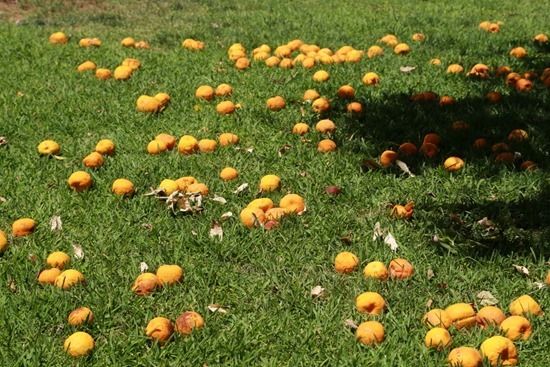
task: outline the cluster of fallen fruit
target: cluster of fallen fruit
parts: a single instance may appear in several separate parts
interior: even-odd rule
[[[486,339],[481,345],[479,350],[473,347],[463,346],[451,350],[447,358],[450,365],[454,367],[480,367],[486,358],[492,366],[503,365],[516,365],[518,361],[518,353],[513,341],[526,340],[531,336],[532,328],[531,323],[527,317],[532,317],[544,315],[540,306],[530,295],[523,295],[509,303],[509,312],[511,316],[507,317],[500,308],[493,306],[486,306],[477,311],[471,303],[458,303],[450,305],[444,309],[432,309],[423,316],[422,321],[429,329],[425,336],[425,347],[441,351],[451,346],[452,338],[450,331],[458,331],[476,326],[489,330],[491,334],[498,331],[504,335],[494,335]],[[398,258],[391,261],[388,267],[380,261],[368,262],[363,271],[365,278],[377,279],[384,282],[389,278],[393,280],[403,280],[414,276],[414,267],[410,262],[404,259]],[[361,344],[370,345],[381,343],[385,340],[385,330],[383,324],[374,320],[370,320],[354,326],[356,338]],[[383,313],[387,305],[383,296],[376,292],[365,292],[356,297],[355,303],[357,311],[368,316],[377,316]],[[357,256],[350,252],[341,252],[335,257],[334,268],[337,273],[347,274],[356,270],[360,262]],[[546,282],[550,285],[550,271],[547,276]]]
[[[487,306],[477,311],[468,303],[453,304],[445,309],[431,309],[422,320],[430,329],[424,338],[427,348],[443,349],[451,345],[452,339],[448,329],[458,330],[478,325],[483,328],[499,328],[503,335],[492,336],[481,344],[480,351],[470,347],[455,348],[449,353],[448,360],[452,366],[474,367],[481,366],[484,357],[493,365],[514,365],[518,363],[517,354],[513,341],[529,338],[532,330],[528,317],[543,314],[540,306],[530,296],[524,295],[511,302],[508,317],[497,307]],[[366,52],[345,46],[335,51],[294,40],[273,50],[267,45],[262,45],[251,52],[253,59],[270,67],[291,68],[299,65],[309,69],[319,64],[356,63],[362,59]],[[306,207],[304,199],[296,194],[286,194],[276,207],[270,198],[264,197],[253,200],[240,212],[240,221],[248,228],[260,226],[271,230],[285,215],[305,213]],[[174,331],[186,335],[204,326],[204,321],[199,313],[188,311],[180,315],[175,322],[163,317],[151,319],[145,330],[147,336],[162,343],[170,339]],[[51,284],[66,290],[85,281],[84,275],[74,269],[65,269],[71,258],[63,252],[54,252],[45,260],[49,267],[41,271],[37,280],[42,284]],[[379,157],[379,166],[387,167],[420,153],[427,158],[434,158],[439,152],[441,137],[435,133],[428,133],[419,148],[412,142],[405,142],[396,149],[384,151]],[[138,295],[149,295],[157,288],[180,282],[183,276],[183,269],[177,265],[161,265],[155,274],[146,272],[138,276],[131,289]],[[174,180],[165,178],[154,192],[164,199],[209,195],[208,187],[190,175]],[[475,150],[491,149],[497,162],[514,163],[516,157],[512,150],[528,139],[528,133],[521,129],[514,129],[506,140],[489,146],[489,140],[481,136],[471,144]],[[218,145],[227,146],[239,143],[239,136],[225,132],[216,139],[198,139],[189,135],[182,136],[177,145],[177,151],[183,155],[214,152]],[[393,259],[387,268],[383,262],[374,261],[367,264],[363,272],[366,277],[380,280],[410,278],[414,273],[414,267],[406,259]],[[140,60],[127,58],[112,72],[88,60],[76,67],[79,72],[95,71],[97,79],[127,80],[141,65]],[[531,71],[516,73],[506,66],[496,68],[495,77],[504,76],[506,84],[521,92],[530,92],[537,74]],[[358,312],[375,316],[383,313],[387,302],[377,292],[364,292],[355,299]],[[89,334],[79,331],[68,337],[64,346],[67,353],[76,356],[88,355],[94,347],[94,339]],[[368,345],[384,341],[384,327],[380,322],[372,320],[361,323],[356,330],[357,341]],[[170,95],[162,92],[153,96],[141,95],[135,103],[139,112],[159,113],[170,104]],[[83,165],[88,168],[98,168],[104,164],[104,156],[115,154],[115,143],[108,138],[97,143],[94,151],[83,159]],[[330,139],[337,126],[329,119],[318,120],[315,129],[326,138],[318,142],[318,152],[327,153],[336,150],[336,143]],[[207,85],[199,86],[194,94],[196,98],[209,102],[216,97],[228,98],[234,91],[229,84],[221,84],[215,88]],[[156,136],[145,148],[153,156],[176,148],[176,137],[163,133]],[[308,102],[315,113],[323,114],[331,109],[330,100],[311,88],[304,93],[303,100]],[[342,85],[337,92],[337,97],[348,101],[346,111],[351,114],[362,114],[363,106],[355,98],[355,89],[350,85]],[[228,48],[228,57],[240,71],[249,68],[251,63],[242,44],[234,44]],[[360,262],[351,252],[337,254],[334,265],[337,272],[346,273],[354,271]],[[70,175],[68,185],[77,192],[89,189],[93,183],[91,175],[83,170]],[[422,103],[436,101],[443,107],[454,104],[455,100],[450,96],[438,96],[432,92],[422,92],[412,96],[410,101]],[[86,307],[79,307],[69,314],[68,323],[74,327],[94,320],[92,311]],[[35,230],[36,222],[30,218],[22,218],[12,224],[12,236],[17,237],[29,235]],[[111,190],[115,195],[130,196],[135,193],[135,186],[129,179],[119,178],[113,182]],[[379,40],[399,55],[410,53],[412,49],[392,35],[386,35]],[[265,175],[260,182],[260,192],[267,193],[279,189],[281,181],[277,175]],[[38,150],[41,155],[55,156],[60,154],[61,146],[51,139],[39,143]],[[216,110],[221,115],[232,114],[242,106],[227,99],[217,103]],[[484,64],[475,64],[467,75],[474,78],[489,78],[492,70]],[[462,158],[452,156],[445,159],[443,166],[445,170],[455,172],[465,167]],[[395,206],[391,214],[400,218],[412,217],[414,203]],[[285,99],[279,95],[266,100],[266,107],[272,111],[280,111],[286,107]],[[374,86],[381,82],[380,75],[369,71],[362,78],[363,85]],[[225,167],[220,173],[220,178],[226,182],[238,178],[238,171],[232,167]],[[186,49],[198,51],[204,49],[204,42],[187,38],[182,45]],[[147,41],[136,41],[128,37],[120,42],[124,47],[149,48]],[[309,132],[309,125],[300,121],[293,126],[292,133],[303,136]],[[98,38],[86,38],[79,41],[80,47],[99,47],[102,43]],[[480,28],[492,33],[500,31],[501,23],[481,22]],[[69,38],[59,31],[50,36],[50,43],[65,44]],[[384,52],[382,47],[373,44],[365,54],[369,58],[381,56]],[[312,75],[315,82],[326,82],[331,77],[327,71],[319,70]],[[469,130],[469,124],[463,121],[455,121],[450,128],[457,133]],[[528,53],[523,47],[515,47],[510,52],[511,57],[524,58]],[[458,64],[450,64],[447,69],[448,74],[463,74],[464,68]],[[489,103],[499,103],[502,98],[499,92],[491,92],[485,97]],[[539,77],[543,85],[550,86],[550,69],[546,68]],[[5,251],[8,245],[7,235],[0,230],[0,252]],[[537,166],[531,161],[523,161],[520,168],[530,170]],[[548,43],[548,37],[539,33],[534,40],[540,44]],[[422,42],[426,37],[418,32],[411,37],[414,42]],[[438,58],[429,62],[436,66],[442,64]],[[550,285],[550,271],[545,282]]]

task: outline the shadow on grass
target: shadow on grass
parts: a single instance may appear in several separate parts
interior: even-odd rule
[[[428,158],[420,154],[410,157],[400,157],[416,175],[423,175],[425,168],[441,166],[446,157],[455,156],[462,157],[480,178],[498,178],[503,172],[503,163],[510,172],[523,170],[522,163],[533,160],[540,171],[532,185],[538,186],[536,196],[527,196],[513,190],[507,198],[490,198],[468,202],[458,198],[453,202],[442,204],[427,199],[420,209],[424,218],[434,225],[434,233],[440,234],[441,238],[435,242],[447,251],[478,256],[490,256],[495,252],[506,254],[517,252],[532,253],[542,257],[550,255],[550,182],[546,177],[550,162],[550,103],[549,90],[537,79],[531,92],[521,93],[511,89],[509,95],[504,95],[500,103],[491,103],[485,98],[485,94],[502,86],[503,81],[500,77],[487,80],[471,81],[480,92],[478,97],[463,98],[448,106],[440,106],[439,99],[422,102],[413,102],[410,96],[423,91],[411,91],[410,95],[402,94],[386,96],[375,102],[366,100],[360,101],[366,109],[362,116],[345,115],[343,128],[356,139],[360,139],[367,144],[350,144],[350,149],[366,157],[361,167],[366,171],[372,170],[372,161],[377,159],[372,153],[378,154],[387,149],[398,151],[399,145],[410,141],[420,148],[425,134],[435,132],[441,137],[440,151],[436,157]],[[528,132],[529,138],[522,142],[508,138],[513,129],[522,129]],[[531,61],[527,67],[541,73],[541,67],[550,65],[539,60],[536,65]],[[488,143],[486,148],[478,149],[473,146],[474,140],[484,138]],[[511,160],[507,162],[498,162],[497,154],[506,150]],[[455,121],[465,121],[469,128],[456,128]],[[345,109],[346,102],[338,101],[336,109]],[[392,174],[400,172],[396,167],[387,170]],[[525,183],[531,182],[531,178],[526,174]]]

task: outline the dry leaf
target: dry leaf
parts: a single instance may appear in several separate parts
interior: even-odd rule
[[[545,284],[541,282],[534,282],[533,284],[536,289],[540,289],[539,290],[544,288],[547,287],[546,284]]]
[[[376,170],[381,168],[381,167],[375,160],[369,159],[365,159],[364,161],[363,159],[362,165],[361,165],[364,171],[372,170]]]
[[[215,194],[214,194],[213,198],[210,200],[218,202],[222,204],[226,204],[227,202],[228,201],[224,198]]]
[[[432,307],[433,303],[433,299],[428,299],[428,300],[425,305],[426,307],[426,308],[430,309]]]
[[[140,268],[140,272],[143,273],[147,271],[149,269],[148,264],[144,262],[140,262],[139,266]]]
[[[354,330],[358,328],[358,325],[353,321],[355,320],[347,319],[344,321],[344,325],[352,330]]]
[[[313,298],[318,298],[323,297],[325,292],[325,288],[321,287],[319,284],[311,289],[310,294]]]
[[[243,192],[249,188],[249,184],[247,183],[242,183],[237,189],[232,192],[235,194],[239,194]]]
[[[72,244],[73,249],[74,253],[74,257],[77,259],[83,259],[84,257],[84,253],[82,247],[78,244]]]
[[[8,143],[8,141],[6,137],[2,136],[0,136],[0,146],[5,145],[9,144]]]
[[[57,160],[65,160],[66,158],[61,156],[53,155],[53,157]]]
[[[395,252],[397,251],[399,247],[395,239],[392,234],[388,232],[384,239],[384,243],[385,243],[390,247],[391,251]]]
[[[199,234],[194,230],[191,231],[191,232],[193,236],[197,236]]]
[[[144,223],[140,226],[143,226],[141,227],[147,230],[150,231],[153,229],[153,225],[150,223]]]
[[[417,68],[414,66],[401,66],[400,69],[401,72],[405,73],[409,73],[415,70]]]
[[[212,238],[217,236],[221,242],[222,239],[223,241],[223,230],[221,226],[218,222],[214,221],[212,224],[209,234],[210,237]]]
[[[480,291],[476,296],[478,300],[479,298],[481,306],[493,306],[499,303],[499,300],[494,297],[489,291]]]
[[[374,227],[373,230],[373,241],[375,241],[380,238],[382,238],[384,234],[381,228],[380,222],[376,222]]]
[[[207,306],[207,307],[209,311],[217,313],[226,314],[228,313],[228,311],[218,304],[211,304]]]
[[[415,176],[409,169],[407,165],[407,164],[400,160],[396,160],[395,162],[400,169],[405,173],[409,175],[409,177],[415,177]]]
[[[291,145],[287,144],[285,144],[280,148],[279,148],[278,152],[278,156],[280,157],[289,150],[291,149]]]
[[[54,215],[50,220],[50,223],[51,231],[58,231],[62,230],[62,221],[60,216],[58,216]]]
[[[5,197],[1,197],[0,195],[0,203],[6,203],[7,201],[7,199]]]
[[[529,276],[529,271],[526,266],[516,265],[514,264],[513,266],[516,270],[517,271],[525,275],[525,276]]]
[[[13,293],[16,293],[17,291],[17,286],[14,279],[10,277],[8,280],[8,286],[9,290]]]
[[[487,229],[491,229],[495,227],[494,223],[490,220],[489,221],[488,217],[485,217],[483,218],[477,222],[480,225]]]
[[[427,273],[427,278],[428,280],[432,279],[435,275],[433,270],[430,268],[428,268]]]
[[[220,219],[223,221],[230,219],[232,216],[233,218],[233,213],[229,211],[230,212],[226,212],[221,215]]]

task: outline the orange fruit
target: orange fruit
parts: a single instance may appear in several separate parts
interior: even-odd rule
[[[238,172],[235,168],[229,167],[224,167],[226,168],[222,169],[219,175],[220,178],[224,181],[230,181],[236,179],[238,176]]]
[[[91,353],[95,346],[94,338],[88,333],[79,331],[74,333],[67,338],[64,343],[64,351],[73,357],[82,357],[87,355]]]
[[[533,38],[534,42],[541,44],[543,44],[548,43],[549,39],[549,37],[545,34],[542,33],[538,34]]]
[[[241,57],[237,59],[235,63],[235,67],[239,70],[244,70],[250,67],[250,60],[246,57]]]
[[[178,149],[179,153],[186,155],[192,154],[196,152],[199,148],[198,142],[196,138],[190,135],[185,135],[180,138],[178,145]]]
[[[384,263],[383,263],[379,261],[372,261],[374,262],[369,262],[365,267],[363,271],[363,274],[365,278],[372,278],[382,280],[386,280],[388,277],[388,271]]]
[[[267,108],[272,111],[279,111],[285,108],[286,104],[284,99],[280,96],[276,96],[268,99],[266,103]]]
[[[62,272],[56,277],[54,285],[59,288],[65,289],[65,290],[70,288],[85,281],[83,274],[78,271],[74,269],[69,269]]]
[[[481,367],[483,363],[481,353],[477,349],[470,347],[459,347],[452,350],[449,354],[447,360],[451,367]]]
[[[137,100],[136,103],[136,108],[138,112],[155,113],[160,111],[162,106],[161,102],[155,98],[150,96],[145,95],[141,95]]]
[[[464,167],[464,162],[461,158],[455,157],[450,157],[445,160],[444,165],[444,169],[449,172],[456,172],[460,170]]]
[[[485,306],[478,311],[476,318],[477,324],[484,328],[490,325],[494,325],[499,326],[506,317],[504,313],[500,308],[493,306]]]
[[[414,273],[414,268],[412,264],[408,261],[404,259],[398,258],[392,260],[389,265],[390,278],[395,279],[405,279],[411,277]]]
[[[49,37],[49,42],[52,44],[66,44],[68,41],[68,37],[62,32],[53,32]]]
[[[115,145],[113,141],[109,139],[102,139],[96,144],[95,151],[101,154],[106,155],[113,155],[115,151]]]
[[[481,353],[483,358],[488,360],[491,366],[495,367],[499,365],[506,366],[515,366],[518,362],[518,356],[516,348],[511,340],[502,336],[494,336],[487,339],[480,346]]]
[[[265,211],[265,215],[267,220],[270,221],[278,221],[282,218],[288,213],[285,209],[277,207],[273,207]]]
[[[132,291],[138,295],[144,296],[150,294],[160,285],[160,281],[156,275],[152,273],[145,272],[139,275],[134,282],[132,287]]]
[[[119,178],[114,181],[112,185],[112,191],[115,195],[122,196],[130,196],[134,194],[135,190],[134,185],[130,180],[122,178]]]
[[[424,136],[423,143],[430,143],[435,145],[438,146],[441,144],[441,138],[438,134],[434,133],[429,133]]]
[[[269,56],[271,57],[267,57],[264,62],[265,62],[266,66],[271,67],[273,67],[278,66],[281,60],[278,57],[274,56]]]
[[[306,124],[301,122],[294,124],[292,131],[293,134],[302,135],[304,135],[309,132],[309,126]]]
[[[508,138],[509,141],[517,143],[526,141],[529,137],[528,132],[522,129],[514,129],[509,133]]]
[[[476,323],[476,314],[475,310],[471,304],[465,303],[457,303],[447,307],[445,310],[451,319],[454,326],[458,329],[473,327]]]
[[[241,223],[248,228],[252,228],[256,226],[261,226],[266,220],[264,211],[258,208],[249,208],[247,207],[242,210],[239,215]]]
[[[384,327],[380,322],[374,321],[367,321],[360,324],[355,332],[356,338],[361,344],[367,345],[371,345],[378,344],[384,341],[385,336],[384,331]]]
[[[336,129],[336,125],[331,120],[327,119],[324,119],[319,121],[316,125],[316,130],[321,133],[324,134],[330,134],[334,133]]]
[[[366,86],[376,85],[380,83],[380,78],[377,73],[372,72],[368,72],[363,76],[362,81]]]
[[[435,144],[431,143],[423,143],[419,149],[421,153],[425,156],[429,158],[432,158],[436,156],[439,152],[439,148]]]
[[[38,277],[38,282],[43,285],[47,284],[54,285],[55,283],[55,279],[60,275],[62,271],[60,269],[56,268],[49,268],[51,269],[46,269],[40,272],[39,276]]]
[[[171,98],[167,93],[161,92],[162,93],[157,93],[153,98],[157,99],[162,107],[164,107],[170,102]]]
[[[336,272],[345,274],[350,273],[356,270],[356,269],[359,264],[359,260],[356,255],[350,252],[345,251],[338,253],[334,260],[334,268]]]
[[[219,85],[218,85],[215,90],[215,95],[218,96],[230,96],[233,92],[233,88],[228,84],[223,83]]]
[[[361,114],[363,110],[361,103],[357,102],[351,102],[346,106],[346,110],[351,113],[354,114]]]
[[[62,270],[70,263],[70,259],[69,255],[64,252],[60,251],[57,251],[52,253],[47,257],[46,261],[47,265],[51,267],[52,268],[58,268]]]
[[[263,176],[260,181],[259,187],[262,192],[269,192],[277,190],[280,188],[281,181],[279,177],[275,175],[271,174],[265,176]]]
[[[140,68],[141,64],[141,63],[138,59],[132,58],[126,58],[122,61],[121,65],[128,66],[134,70],[134,71]]]
[[[163,193],[168,196],[175,192],[179,190],[179,186],[177,182],[173,180],[169,179],[165,179],[163,180],[162,180],[158,187],[159,190],[162,190]]]
[[[166,143],[163,141],[155,139],[148,143],[147,148],[147,152],[152,155],[156,155],[166,151],[167,149]]]
[[[188,186],[192,184],[198,183],[196,179],[194,177],[190,176],[183,176],[185,177],[181,177],[176,180],[175,181],[178,187],[178,191],[184,192],[186,191]]]
[[[79,326],[85,324],[89,324],[93,323],[94,317],[93,312],[87,307],[79,307],[71,312],[68,316],[68,324],[72,326]]]
[[[121,40],[121,45],[124,47],[134,47],[136,42],[134,38],[130,37],[126,37]]]
[[[160,141],[161,141],[166,145],[166,149],[171,150],[173,149],[176,143],[176,138],[173,136],[169,134],[163,133],[159,134],[155,137],[155,140]]]
[[[100,68],[96,69],[95,75],[97,79],[104,80],[110,79],[112,77],[112,73],[109,69],[103,68]]]
[[[379,41],[386,44],[388,46],[393,47],[397,45],[398,44],[398,40],[396,36],[391,34],[386,34],[388,35],[383,36]]]
[[[161,265],[157,270],[156,275],[158,279],[161,286],[174,284],[180,282],[183,277],[183,269],[178,265]]]
[[[78,192],[82,192],[92,186],[93,181],[91,175],[84,171],[76,171],[70,175],[67,181],[69,187]]]
[[[115,80],[126,80],[130,78],[134,70],[131,67],[122,65],[115,68],[113,76]]]
[[[312,78],[313,78],[314,81],[319,82],[324,82],[328,80],[329,78],[330,77],[328,72],[324,70],[320,70],[316,72],[315,72]]]
[[[528,319],[522,316],[513,315],[509,317],[502,321],[500,325],[500,329],[505,335],[509,339],[513,341],[521,339],[527,341],[532,333],[532,328],[531,324]]]
[[[519,315],[517,316],[526,315],[541,315],[543,314],[542,310],[540,306],[531,296],[527,295],[522,295],[511,302],[509,306],[509,312],[513,315]]]
[[[380,46],[374,45],[370,47],[369,48],[367,51],[367,57],[369,58],[373,58],[378,56],[382,56],[384,52],[382,48]]]
[[[448,329],[452,324],[452,320],[445,310],[440,309],[436,308],[429,311],[423,316],[423,321],[427,326],[431,328],[438,327]]]
[[[149,322],[145,330],[146,335],[150,338],[160,343],[164,343],[169,340],[172,335],[174,330],[174,326],[170,320],[166,318],[162,317],[156,317]]]
[[[216,140],[208,139],[201,139],[198,143],[199,151],[203,153],[214,152],[217,146],[217,144]]]
[[[221,146],[226,146],[236,144],[240,143],[239,142],[239,138],[236,134],[230,133],[222,133],[218,138],[218,140]]]
[[[209,192],[209,190],[207,186],[203,183],[195,183],[187,186],[186,191],[188,193],[198,193],[202,195],[203,196],[207,196]]]
[[[409,46],[405,43],[398,43],[394,48],[394,53],[399,55],[403,55],[408,54],[411,50]]]
[[[88,60],[82,63],[77,67],[77,71],[82,72],[88,71],[92,71],[96,69],[96,64],[93,62]]]
[[[230,101],[221,101],[216,107],[216,111],[221,115],[226,115],[231,114],[236,111],[236,107],[234,103]]]
[[[398,158],[398,153],[390,150],[386,150],[381,154],[380,159],[380,163],[382,167],[388,167],[392,165]]]
[[[301,214],[306,208],[304,199],[300,195],[294,194],[287,194],[281,198],[279,203],[279,207],[284,209],[288,214],[292,213]]]
[[[523,78],[521,78],[517,80],[514,86],[517,91],[520,92],[528,92],[532,90],[533,86],[533,84],[531,80]]]
[[[37,149],[40,155],[56,155],[60,153],[61,148],[59,144],[53,140],[43,140],[37,147]]]
[[[265,212],[270,209],[274,206],[274,204],[272,200],[268,198],[257,198],[250,202],[247,206],[247,208],[258,208]]]
[[[482,150],[487,149],[489,143],[488,143],[487,139],[483,138],[477,138],[472,145],[474,149],[478,150]]]
[[[425,339],[425,344],[427,348],[433,348],[439,350],[441,350],[449,346],[452,342],[452,338],[450,334],[447,329],[438,327],[430,329],[426,334]]]
[[[338,97],[342,99],[353,99],[355,96],[355,89],[350,85],[344,85],[340,87],[337,92]]]
[[[195,97],[201,99],[208,101],[212,100],[214,97],[215,93],[214,89],[210,86],[206,85],[202,85],[197,88],[195,93]]]
[[[89,168],[97,168],[102,166],[104,162],[103,156],[99,153],[97,152],[93,152],[89,154],[83,159],[83,165]]]
[[[412,40],[416,42],[421,42],[425,40],[425,35],[422,33],[414,33],[411,37]]]
[[[12,235],[15,237],[21,237],[26,236],[33,233],[36,227],[36,223],[33,219],[29,218],[22,218],[15,220],[12,224]]]
[[[318,144],[317,150],[322,153],[326,153],[335,151],[337,147],[335,142],[333,140],[329,139],[322,139]]]
[[[375,292],[365,292],[356,297],[355,303],[357,311],[361,313],[365,313],[371,315],[378,315],[382,314],[386,306],[386,303],[383,297],[379,294]]]
[[[198,330],[204,327],[205,323],[201,315],[196,312],[192,311],[187,311],[180,315],[176,320],[176,331],[181,334],[186,335],[191,334],[194,330]]]
[[[461,65],[457,64],[450,64],[447,69],[447,73],[452,74],[458,74],[463,72],[464,70],[464,69]]]
[[[313,101],[319,98],[320,96],[320,95],[316,90],[312,89],[309,89],[304,92],[304,96],[303,97],[304,101]]]
[[[519,59],[524,58],[527,56],[527,52],[525,48],[521,47],[514,47],[510,52],[510,56],[514,57]]]
[[[402,144],[398,147],[399,155],[406,156],[412,156],[416,155],[418,150],[415,144],[408,142],[406,142]]]
[[[493,104],[499,103],[502,99],[502,94],[496,91],[491,91],[486,94],[485,99],[491,103],[495,103]]]

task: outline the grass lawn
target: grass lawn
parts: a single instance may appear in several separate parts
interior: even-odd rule
[[[506,85],[502,76],[481,80],[465,76],[474,64],[505,65],[520,73],[550,67],[550,46],[537,46],[532,39],[538,33],[550,34],[550,2],[486,1],[271,1],[76,1],[25,1],[0,5],[0,135],[8,142],[0,147],[0,230],[10,234],[13,220],[31,216],[38,224],[33,235],[9,239],[9,247],[0,257],[0,366],[445,366],[449,348],[440,352],[424,347],[426,329],[421,320],[426,311],[459,302],[473,303],[480,310],[479,291],[490,291],[506,313],[511,300],[529,293],[547,313],[550,309],[550,293],[542,284],[550,268],[550,91],[537,77],[532,92],[520,93]],[[348,63],[284,70],[253,61],[250,68],[240,72],[227,57],[228,46],[240,41],[249,53],[264,42],[273,48],[297,38],[335,51],[346,44],[365,51],[388,32],[410,45],[413,52],[401,57],[384,45],[384,56]],[[277,203],[288,192],[303,196],[308,209],[302,216],[286,216],[274,230],[244,228],[238,213],[257,196],[260,177],[274,173],[282,179],[281,190],[263,195]],[[205,199],[202,214],[173,216],[159,200],[143,195],[166,178],[174,179],[193,175],[227,203]],[[214,139],[226,131],[240,136],[240,147],[218,147],[215,152],[184,156],[175,150],[155,156],[147,154],[146,145],[160,132]],[[381,152],[409,141],[420,146],[425,133],[436,132],[442,137],[439,154],[430,160],[419,155],[406,160],[414,178],[394,167],[370,170],[365,160],[377,160]],[[201,313],[206,327],[186,337],[176,336],[161,348],[144,334],[148,321],[160,315],[174,320],[187,309]],[[71,266],[84,274],[87,284],[67,290],[38,284],[37,275],[53,250],[71,254]],[[541,367],[550,365],[550,321],[546,316],[531,318],[533,333],[528,340],[516,342],[520,366]],[[178,264],[185,270],[184,281],[141,298],[130,290],[143,261],[153,273],[161,264]],[[524,129],[529,135],[527,142],[510,144],[511,151],[521,154],[516,165],[496,164],[492,152],[472,149],[474,138],[485,137],[492,143],[505,142],[512,129]],[[411,279],[382,281],[364,278],[362,268],[375,259],[387,264],[397,256],[409,260],[416,269]],[[75,68],[86,59],[112,70],[129,56],[141,60],[142,66],[128,81],[98,80],[90,73],[78,73]],[[229,99],[242,106],[233,115],[219,116],[214,106],[223,99],[202,102],[194,97],[197,86],[229,83],[235,90]],[[344,321],[379,320],[385,327],[386,340],[377,346],[360,345]],[[94,337],[96,347],[91,355],[74,360],[63,351],[63,340],[79,329]],[[387,302],[387,310],[377,318],[356,312],[355,297],[366,290],[380,293]],[[81,161],[104,137],[115,141],[116,151],[99,170],[86,169]],[[477,347],[499,329],[474,327],[468,330],[451,330],[453,346]],[[172,102],[159,114],[137,113],[135,105],[139,95],[168,92]],[[338,147],[334,153],[319,154],[316,144],[324,137],[313,128],[321,118],[330,118],[338,127],[332,137]],[[344,84],[352,84],[365,112],[360,116],[351,115],[335,92]],[[335,272],[332,261],[340,251],[351,251],[361,260],[358,269],[347,276]],[[332,110],[320,116],[301,97],[311,87],[331,100]],[[90,189],[79,194],[67,187],[67,177],[78,169],[91,173],[94,183]],[[67,315],[80,305],[91,308],[95,316],[93,325],[74,327],[67,324]],[[426,91],[455,97],[456,105],[410,102],[410,95]],[[132,198],[121,198],[110,193],[113,180],[128,177],[138,190]],[[47,138],[59,142],[63,159],[39,156],[36,146]],[[376,222],[395,237],[399,246],[396,254],[380,240],[372,240]],[[391,217],[391,206],[415,201],[414,215],[408,221]],[[454,155],[464,158],[465,168],[452,174],[443,169],[443,160]],[[120,40],[128,36],[149,41],[150,50],[122,48]],[[234,217],[222,222],[223,240],[208,236],[213,222],[230,210]],[[288,105],[278,113],[266,109],[267,98],[282,95]],[[202,39],[207,47],[195,53],[180,47],[185,38]],[[225,183],[217,175],[227,165],[239,170],[239,179]],[[67,45],[49,45],[48,35],[62,30],[71,38]],[[499,33],[488,33],[477,28],[481,20],[502,21]],[[104,43],[98,48],[79,48],[78,39],[98,36]],[[312,129],[304,138],[290,133],[297,121],[308,123]],[[371,70],[382,78],[378,86],[363,86],[362,76]],[[327,70],[331,78],[322,84],[311,79],[314,71]],[[511,58],[509,51],[518,45],[527,48],[527,58]],[[490,90],[502,93],[502,102],[493,105],[484,99]],[[539,170],[521,171],[518,163],[529,159],[537,163]],[[326,289],[323,298],[313,300],[309,291],[318,284]],[[455,76],[445,72],[451,63],[462,64],[464,72]],[[343,191],[336,197],[325,194],[327,185],[338,185]],[[452,130],[452,123],[461,119],[469,124],[467,131]],[[52,232],[49,219],[58,215],[63,229]],[[209,304],[222,304],[227,314],[207,310]],[[423,43],[410,40],[416,31],[427,35]],[[81,246],[85,258],[74,257],[73,245]],[[515,270],[513,264],[528,267],[528,277]],[[233,193],[243,182],[250,185],[248,192]],[[416,66],[411,73],[400,72],[400,66]],[[432,58],[440,58],[441,66],[430,65]]]

